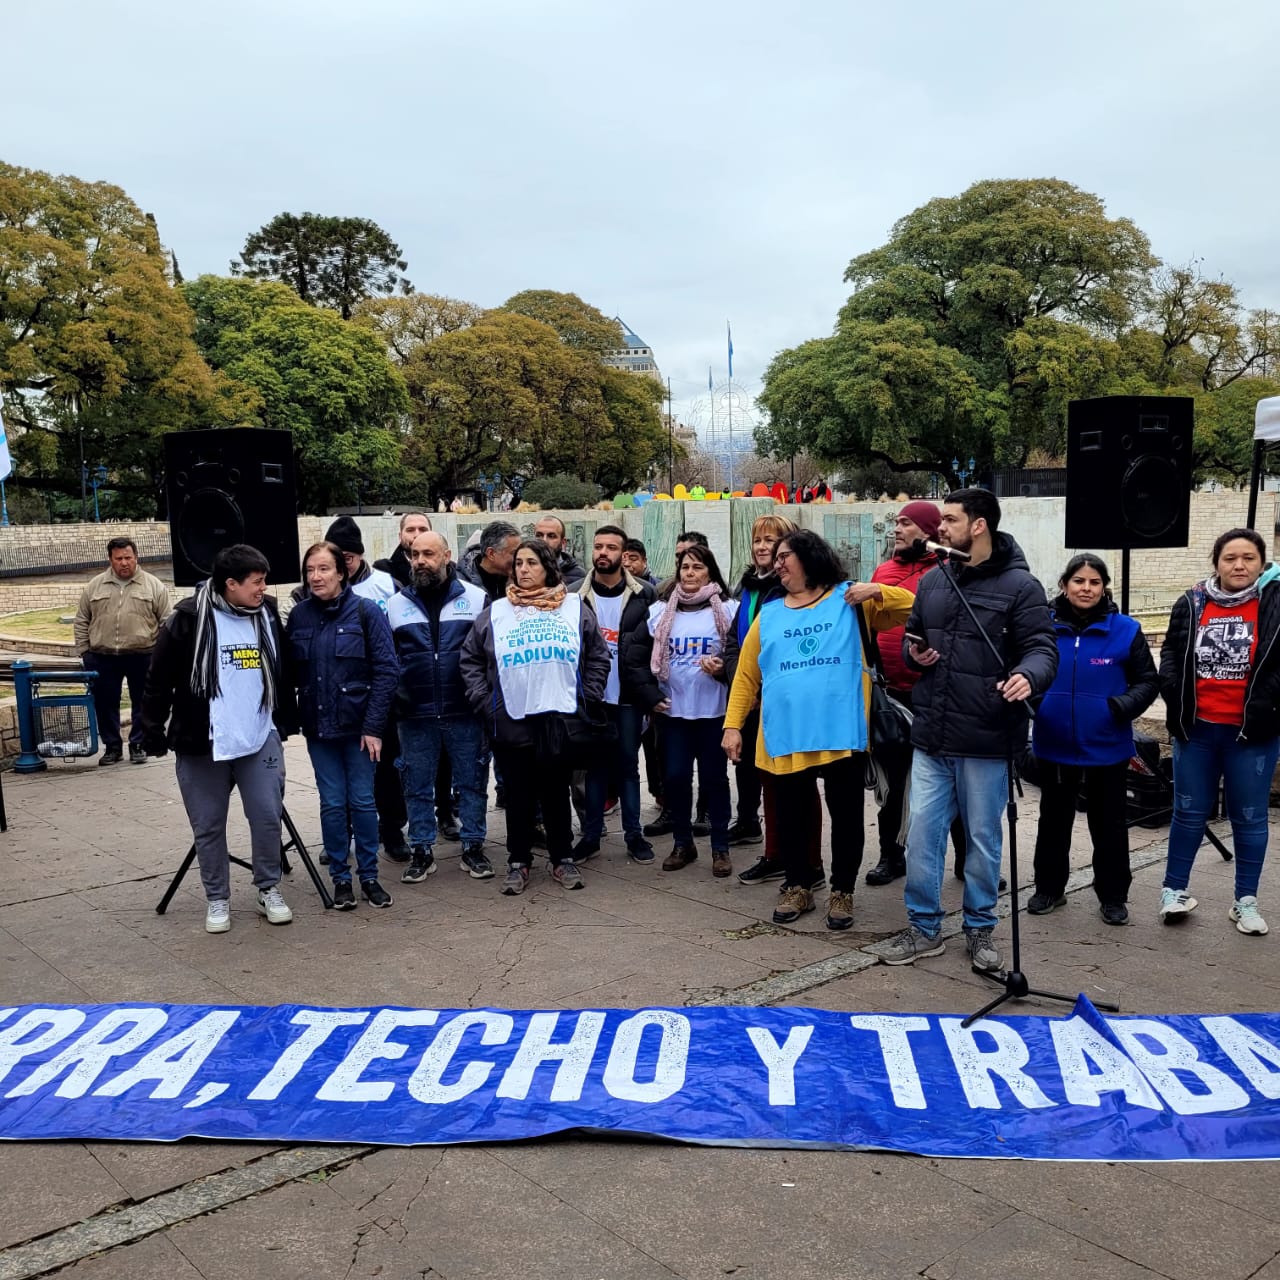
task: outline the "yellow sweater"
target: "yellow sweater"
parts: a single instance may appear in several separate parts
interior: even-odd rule
[[[726,729],[741,729],[761,693],[762,675],[759,663],[760,652],[759,619],[757,615],[743,641],[736,673],[729,697],[724,723]],[[861,604],[871,632],[886,630],[905,623],[914,601],[914,594],[902,588],[880,584],[881,600],[870,599]],[[772,774],[789,774],[826,764],[851,755],[850,750],[799,752],[771,758],[766,751],[763,729],[756,736],[755,767]],[[869,717],[870,699],[870,676],[864,654],[862,675],[864,704]],[[830,596],[828,592],[804,608],[812,609]]]

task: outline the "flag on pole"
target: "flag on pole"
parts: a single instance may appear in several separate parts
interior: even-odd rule
[[[0,480],[7,478],[12,472],[11,455],[2,417],[0,417]]]
[[[731,327],[728,321],[726,321],[727,335],[728,359],[728,374],[731,382],[733,373],[733,355],[734,351],[731,333]]]
[[[711,364],[708,367],[708,392],[714,394],[714,389]]]

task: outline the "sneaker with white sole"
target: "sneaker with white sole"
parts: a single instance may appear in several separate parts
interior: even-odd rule
[[[283,898],[277,885],[268,889],[259,891],[255,901],[256,909],[265,916],[270,924],[279,925],[290,923],[293,918],[293,913]]]
[[[1248,895],[1235,900],[1229,911],[1229,919],[1235,923],[1238,931],[1248,935],[1264,935],[1268,933],[1269,928],[1264,918],[1260,915],[1256,896]]]
[[[212,899],[207,902],[205,929],[207,933],[220,933],[228,931],[231,927],[230,904],[228,899]]]
[[[1189,895],[1187,891],[1163,887],[1159,915],[1163,924],[1174,924],[1183,921],[1198,905],[1197,900]]]
[[[943,953],[946,945],[939,935],[929,936],[914,926],[910,926],[877,947],[876,951],[882,963],[889,965],[908,965],[920,958],[932,957]]]
[[[966,947],[973,970],[980,972],[998,972],[1002,966],[1001,954],[992,939],[992,929],[974,929],[966,931]]]

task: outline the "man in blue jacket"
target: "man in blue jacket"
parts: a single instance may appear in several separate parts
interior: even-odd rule
[[[488,601],[483,590],[458,578],[447,540],[439,532],[420,533],[409,549],[412,583],[388,601],[388,616],[401,669],[396,699],[406,800],[409,814],[410,861],[400,880],[417,884],[436,870],[433,847],[436,838],[435,785],[441,752],[448,753],[459,798],[463,849],[460,862],[473,878],[490,879],[495,872],[484,853],[486,800],[480,763],[483,750],[482,729],[465,696],[458,662],[463,642]]]

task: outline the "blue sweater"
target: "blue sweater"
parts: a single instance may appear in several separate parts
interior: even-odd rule
[[[459,578],[452,570],[439,596],[423,598],[413,586],[406,587],[387,602],[387,614],[401,671],[396,698],[397,718],[405,720],[471,715],[460,672],[460,657],[463,643],[489,601],[483,590]],[[440,606],[437,615],[432,604]]]
[[[309,738],[329,739],[359,734],[383,737],[399,671],[391,635],[382,609],[347,586],[334,601],[322,602],[309,595],[296,604],[288,618],[287,637],[294,664],[302,731]]]

